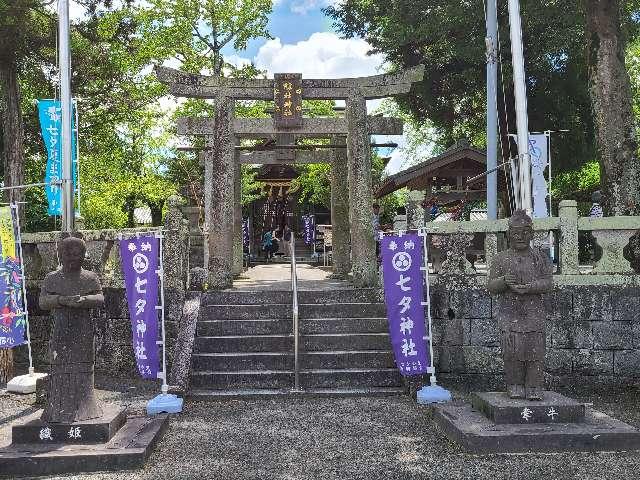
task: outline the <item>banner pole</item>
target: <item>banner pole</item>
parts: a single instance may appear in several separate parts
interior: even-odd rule
[[[428,341],[430,360],[430,366],[427,370],[430,375],[430,385],[422,387],[417,393],[417,402],[421,404],[442,403],[450,401],[453,398],[450,392],[437,384],[436,372],[434,358],[432,321],[429,273],[428,252],[428,234],[426,228],[423,227],[418,230],[418,235],[422,237],[423,241],[423,250],[424,266],[420,268],[425,272],[425,279],[426,301],[422,304],[427,307],[428,333]]]
[[[8,392],[12,392],[26,394],[35,393],[37,380],[48,375],[45,373],[36,373],[33,364],[33,359],[28,311],[26,284],[23,253],[21,241],[21,232],[18,211],[18,205],[12,202],[10,206],[12,213],[12,221],[15,221],[16,250],[20,263],[22,282],[22,290],[23,306],[27,338],[27,343],[29,362],[29,367],[28,374],[15,377],[8,382],[6,388]]]
[[[159,267],[158,272],[160,283],[160,300],[161,324],[162,346],[162,383],[161,390],[162,394],[167,394],[168,390],[166,364],[166,342],[165,319],[165,309],[164,286],[163,254],[163,237],[162,233],[156,233],[156,235],[159,240]]]
[[[436,385],[437,381],[436,377],[433,352],[433,343],[432,324],[430,292],[430,288],[428,256],[428,248],[427,233],[425,229],[419,233],[423,240],[423,249],[424,265],[423,270],[425,273],[425,285],[427,302],[426,300],[428,327],[428,337],[430,361],[431,364],[429,368],[430,380],[431,385]]]
[[[22,287],[23,305],[26,327],[28,351],[29,363],[29,373],[31,376],[34,372],[33,360],[30,333],[30,329],[26,289],[26,278],[24,268],[24,263],[21,239],[21,229],[18,209],[18,205],[13,202],[10,206],[15,215],[17,248],[19,249],[19,255],[18,257],[20,262],[22,282]]]

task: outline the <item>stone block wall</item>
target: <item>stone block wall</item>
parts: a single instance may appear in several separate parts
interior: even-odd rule
[[[89,321],[95,322],[96,373],[127,377],[136,376],[135,359],[132,344],[132,335],[125,290],[121,288],[109,288],[104,288],[105,304],[103,308],[93,310]],[[35,367],[37,371],[48,371],[49,362],[48,353],[48,345],[52,323],[49,313],[38,308],[39,288],[29,288],[28,293],[32,346]],[[183,293],[165,289],[165,321],[167,340],[168,367],[171,367],[171,356],[177,335],[178,324],[182,307]],[[17,366],[25,368],[28,364],[27,347],[22,346],[15,349]]]
[[[549,386],[560,385],[619,385],[640,384],[640,287],[619,285],[559,285],[546,297],[547,317],[546,334],[547,338],[546,377]],[[448,290],[445,285],[436,285],[432,290],[432,303],[434,338],[434,355],[439,378],[469,383],[500,386],[504,367],[501,355],[499,332],[495,315],[495,303],[484,287],[469,287],[459,290]]]

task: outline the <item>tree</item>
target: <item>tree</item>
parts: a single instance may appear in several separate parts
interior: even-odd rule
[[[0,89],[2,93],[2,129],[4,186],[24,185],[25,158],[24,153],[24,131],[21,101],[20,73],[39,61],[39,54],[49,45],[54,44],[54,38],[52,34],[55,30],[55,25],[45,8],[45,2],[38,0],[0,0]],[[22,189],[5,191],[4,200],[20,202],[24,196]]]
[[[635,120],[633,111],[630,79],[625,64],[625,39],[622,33],[620,20],[621,4],[618,0],[585,0],[587,41],[588,49],[589,87],[596,127],[598,151],[599,151],[605,207],[610,215],[640,215],[640,169]]]
[[[206,72],[210,75],[225,76],[225,69],[235,71],[237,67],[225,61],[223,49],[230,45],[237,51],[245,50],[250,39],[263,37],[271,38],[267,30],[268,17],[272,10],[272,0],[152,0],[141,11],[140,20],[141,32],[149,49],[154,52],[158,60],[162,61],[169,58],[174,58],[181,62],[181,69],[194,73]],[[247,66],[247,70],[257,73],[251,66]]]
[[[440,147],[447,147],[463,135],[476,141],[484,138],[485,108],[485,27],[482,1],[456,2],[445,0],[400,0],[396,2],[381,0],[344,0],[325,10],[333,17],[340,32],[347,37],[361,36],[395,68],[410,67],[421,63],[426,66],[425,79],[399,102],[418,119],[429,119],[440,132]],[[579,0],[521,0],[529,108],[529,124],[532,131],[551,129],[568,129],[572,132],[560,142],[553,142],[553,155],[556,171],[573,168],[595,157],[593,127],[587,79],[584,16]],[[515,131],[515,122],[508,22],[505,2],[499,2],[502,71],[504,75],[499,96],[502,134]],[[633,9],[628,8],[623,18],[623,24],[634,24]],[[631,37],[635,38],[636,32],[630,30]]]

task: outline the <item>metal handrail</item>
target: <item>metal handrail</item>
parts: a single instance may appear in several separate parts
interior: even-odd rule
[[[294,385],[293,392],[301,392],[299,380],[299,316],[298,297],[297,274],[297,268],[295,250],[295,236],[293,232],[291,232],[290,243],[291,267],[292,308],[293,329],[294,345]]]

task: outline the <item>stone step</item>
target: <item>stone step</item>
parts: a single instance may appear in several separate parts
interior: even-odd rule
[[[240,320],[209,320],[199,321],[197,325],[197,336],[203,336],[240,335],[260,335],[273,334],[287,335],[292,333],[292,319],[274,319]]]
[[[209,371],[294,370],[294,356],[292,352],[227,352],[225,353],[204,353],[194,354],[192,359],[193,371]],[[300,369],[333,369],[356,368],[370,369],[387,368],[395,368],[395,363],[392,352],[388,351],[338,351],[316,352],[300,352]]]
[[[321,351],[382,350],[391,350],[391,345],[388,333],[370,333],[362,334],[358,333],[350,334],[341,334],[317,334],[301,336],[301,349],[304,351],[310,351],[314,352]]]
[[[294,375],[292,371],[286,370],[267,370],[263,371],[200,371],[191,373],[191,387],[197,389],[201,388],[212,389],[249,388],[275,389],[290,388],[294,382]]]
[[[292,307],[290,303],[270,303],[262,305],[241,305],[231,304],[209,305],[202,305],[200,311],[200,319],[205,320],[245,320],[268,319],[276,319],[291,318],[292,314]]]
[[[197,336],[240,335],[287,334],[291,334],[293,329],[293,323],[291,318],[287,319],[230,320],[203,320],[198,322],[197,329]],[[301,334],[336,333],[387,333],[387,318],[323,318],[321,319],[301,319],[299,322]]]
[[[282,304],[292,304],[292,291],[274,290],[240,291],[234,290],[224,290],[222,291],[212,291],[204,293],[201,305],[247,305]],[[299,304],[321,304],[344,303],[381,303],[380,289],[369,289],[339,289],[322,291],[312,290],[299,290],[298,295]]]
[[[393,396],[405,394],[405,389],[401,387],[366,387],[364,388],[325,388],[305,389],[299,392],[294,392],[290,389],[260,389],[256,388],[244,389],[220,390],[198,389],[191,390],[189,397],[194,400],[201,401],[216,401],[232,399],[252,399],[286,397],[309,397],[332,398],[365,396],[369,397],[374,396]]]
[[[201,320],[216,320],[235,319],[240,320],[273,319],[292,318],[292,304],[273,303],[262,305],[238,305],[232,304],[208,305],[201,307]],[[386,308],[384,304],[361,303],[342,303],[338,304],[299,304],[299,317],[304,319],[331,318],[381,318],[386,317]]]
[[[236,336],[206,336],[196,337],[194,353],[253,352],[293,352],[293,337],[289,335],[238,335]],[[392,350],[388,333],[342,333],[338,334],[322,334],[300,335],[300,351],[330,351],[371,350]]]
[[[339,304],[300,304],[299,309],[299,314],[301,319],[336,318],[382,318],[386,317],[386,308],[384,304],[380,303],[341,303]]]
[[[355,351],[333,351],[303,352],[300,356],[300,367],[303,369],[346,369],[350,368],[371,369],[380,369],[395,368],[395,360],[391,351],[381,350],[365,350]]]
[[[310,318],[300,319],[300,332],[303,334],[342,333],[388,333],[388,323],[386,317],[373,317],[371,318],[324,318],[312,319]]]
[[[302,388],[329,388],[398,387],[402,386],[402,379],[397,369],[357,369],[327,369],[305,370],[300,371],[300,383]],[[191,384],[194,389],[219,389],[246,388],[279,389],[292,388],[294,383],[294,373],[290,370],[267,370],[265,371],[203,371],[193,372],[191,376]]]
[[[294,356],[292,352],[226,352],[224,353],[201,353],[192,355],[192,365],[193,371],[218,371],[281,370],[293,370],[294,366]]]
[[[194,353],[252,352],[293,352],[293,337],[289,335],[262,335],[246,336],[243,335],[239,336],[209,336],[195,337]]]
[[[300,371],[300,381],[302,388],[342,388],[365,387],[398,387],[402,385],[402,379],[400,374],[397,369],[393,368],[387,369],[362,369],[353,368],[349,369],[326,369],[306,370]]]

